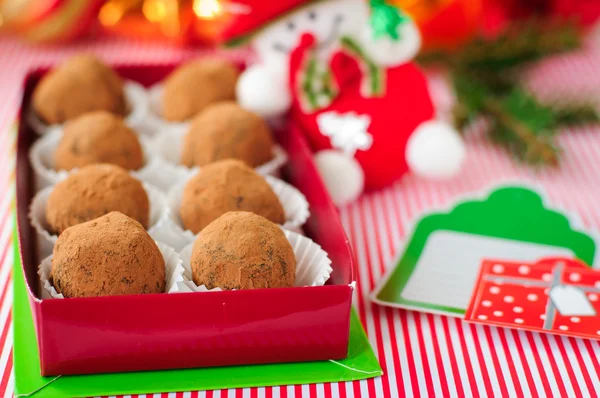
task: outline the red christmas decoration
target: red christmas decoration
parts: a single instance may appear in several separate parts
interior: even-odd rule
[[[290,67],[290,82],[294,100],[292,107],[293,115],[302,125],[315,151],[332,148],[332,136],[324,134],[323,116],[351,114],[368,117],[368,124],[363,131],[354,131],[352,136],[351,124],[346,127],[346,145],[355,147],[349,149],[361,166],[365,176],[365,189],[370,190],[382,188],[401,177],[408,169],[405,157],[406,144],[410,136],[421,123],[433,119],[434,111],[429,94],[425,77],[414,63],[407,63],[391,68],[377,68],[371,75],[359,55],[343,50],[334,55],[331,62],[331,70],[335,83],[337,95],[330,105],[316,111],[306,108],[302,103],[303,94],[301,90],[300,73],[313,47],[308,39],[291,54]],[[380,79],[381,86],[378,92],[365,93],[365,86],[373,84],[372,79]]]
[[[473,298],[465,315],[465,320],[478,323],[572,336],[600,339],[600,272],[591,268],[576,260],[568,259],[554,258],[543,260],[533,264],[490,260],[484,260],[473,294]]]

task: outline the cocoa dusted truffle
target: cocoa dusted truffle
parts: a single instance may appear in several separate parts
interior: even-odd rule
[[[208,105],[215,102],[235,99],[235,88],[239,73],[238,69],[228,61],[220,59],[204,59],[187,63],[179,67],[166,78],[163,88],[162,101],[162,116],[166,119],[172,121],[183,121],[191,118],[200,112]]]
[[[138,222],[118,212],[112,212],[101,217],[66,229],[59,237],[54,247],[51,268],[51,280],[56,290],[67,298],[152,293],[164,293],[166,284],[164,259],[156,243]]]
[[[293,286],[295,281],[296,259],[292,248],[281,229],[275,224],[263,217],[249,212],[230,212],[221,216],[206,227],[194,242],[191,259],[191,265],[193,280],[198,286],[205,285],[208,289],[219,288],[226,290],[289,287]]]
[[[230,211],[249,211],[260,215],[277,224],[283,224],[285,219],[284,209],[270,186],[263,177],[240,161],[230,159],[213,163],[203,168],[193,177],[188,181],[184,189],[179,213],[185,228],[197,233],[221,215]]]
[[[58,124],[77,117],[85,113],[98,110],[103,110],[124,116],[126,112],[126,105],[122,80],[113,70],[91,54],[80,54],[70,58],[60,66],[56,68],[44,76],[37,86],[33,94],[33,108],[41,119],[50,124]]]
[[[216,161],[231,158],[242,160],[251,167],[257,167],[273,159],[273,141],[270,130],[266,122],[259,116],[244,109],[234,102],[221,102],[207,107],[204,111],[194,118],[186,135],[185,135],[181,161],[185,165],[189,167],[198,166],[203,166]]]
[[[96,111],[79,117],[67,123],[61,140],[54,155],[55,161],[55,169],[59,170],[63,169],[68,170],[96,163],[109,163],[117,165],[129,170],[140,169],[144,164],[144,157],[141,145],[135,133],[124,122],[122,118],[104,111]]]
[[[69,227],[97,218],[113,211],[118,211],[138,221],[145,229],[149,225],[149,200],[146,192],[141,183],[120,167],[107,164],[96,164],[81,168],[56,185],[49,196],[46,208],[46,218],[52,232],[60,235]]]

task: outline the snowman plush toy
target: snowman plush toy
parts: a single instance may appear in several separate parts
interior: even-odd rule
[[[243,72],[238,82],[237,97],[240,105],[269,119],[288,113],[300,125],[315,152],[315,162],[335,203],[341,205],[354,200],[365,190],[379,189],[398,179],[407,172],[433,179],[449,178],[458,173],[465,155],[464,145],[456,131],[447,124],[434,120],[434,110],[424,75],[412,61],[420,47],[421,41],[418,29],[409,17],[383,0],[325,0],[317,1],[287,0],[269,1],[235,0],[230,22],[224,32],[224,39],[237,42],[248,40],[259,58]]]

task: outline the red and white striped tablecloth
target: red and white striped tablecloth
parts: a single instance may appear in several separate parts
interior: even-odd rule
[[[467,132],[468,157],[463,174],[453,181],[434,183],[408,177],[386,190],[366,196],[356,203],[341,210],[341,216],[357,255],[359,281],[354,303],[385,373],[384,377],[358,382],[200,392],[154,394],[163,397],[260,397],[443,396],[600,396],[600,341],[566,338],[467,324],[457,319],[381,307],[371,304],[366,297],[392,262],[412,223],[424,211],[448,207],[458,197],[479,192],[493,184],[509,181],[529,181],[546,192],[551,205],[572,213],[584,228],[600,229],[600,127],[580,128],[564,132],[559,140],[564,150],[561,169],[536,172],[516,165],[508,156],[484,141],[481,124]],[[109,61],[123,63],[155,63],[170,62],[195,54],[191,51],[153,45],[106,40],[64,48],[35,49],[22,47],[12,40],[0,40],[0,357],[0,395],[13,396],[11,305],[10,269],[12,262],[10,247],[11,222],[10,209],[13,199],[14,138],[9,132],[18,107],[21,80],[28,67],[51,64],[77,51],[88,50],[96,52]],[[527,82],[539,95],[547,97],[551,93],[561,93],[560,98],[572,96],[600,97],[600,49],[589,47],[582,51],[549,59],[527,73]],[[441,75],[431,77],[432,91],[442,110],[450,104],[451,98]]]

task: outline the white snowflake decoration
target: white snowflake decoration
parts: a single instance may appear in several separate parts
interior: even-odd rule
[[[331,146],[340,150],[349,156],[353,156],[357,150],[368,150],[372,145],[373,141],[373,137],[368,131],[371,121],[370,115],[360,115],[354,112],[349,112],[342,114],[331,111],[318,115],[317,120],[320,132],[324,135],[330,138]]]

